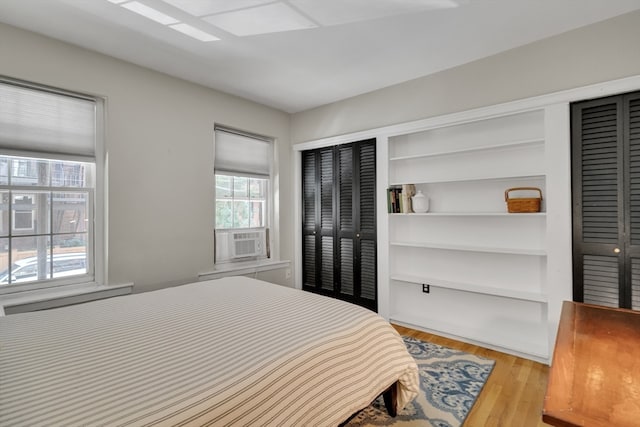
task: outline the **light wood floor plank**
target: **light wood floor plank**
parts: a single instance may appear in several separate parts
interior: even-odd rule
[[[549,425],[542,422],[541,416],[549,369],[546,365],[507,354],[400,326],[393,325],[401,335],[409,336],[495,360],[496,365],[476,402],[465,423],[464,427],[545,427]]]

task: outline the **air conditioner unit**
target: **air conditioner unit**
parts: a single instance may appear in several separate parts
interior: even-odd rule
[[[231,246],[232,250],[231,258],[237,258],[259,256],[264,254],[265,240],[264,233],[261,229],[260,231],[243,231],[230,233],[230,237],[233,241]]]
[[[243,229],[241,230],[216,230],[216,252],[215,254],[216,262],[221,262],[235,260],[243,258],[251,258],[268,257],[268,229]]]

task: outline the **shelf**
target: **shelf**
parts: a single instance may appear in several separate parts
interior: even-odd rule
[[[422,284],[427,284],[434,287],[457,290],[462,291],[490,295],[534,302],[547,303],[547,296],[540,293],[512,290],[501,288],[449,281],[433,278],[404,275],[399,274],[397,275],[391,275],[390,279],[409,283]]]
[[[393,157],[389,158],[389,162],[408,160],[432,157],[435,157],[471,153],[479,151],[491,150],[515,147],[538,144],[542,145],[544,142],[544,138],[531,139],[514,141],[477,147],[466,148],[457,150],[421,154]]]
[[[388,220],[385,243],[388,253],[386,283],[392,320],[492,346],[546,362],[549,354],[547,275],[547,212],[508,213],[502,196],[506,189],[514,187],[537,187],[546,192],[548,166],[546,112],[543,108],[474,118],[390,136],[387,142],[388,186],[414,185],[432,200],[431,211],[424,213],[387,213],[391,217],[403,217]],[[510,285],[517,274],[529,274],[513,290]],[[420,283],[433,286],[430,296],[421,292]],[[409,216],[421,217],[410,221]]]
[[[549,358],[546,337],[538,337],[539,343],[534,342],[536,335],[540,335],[538,328],[520,324],[516,321],[510,324],[502,324],[502,329],[490,328],[467,327],[422,316],[409,315],[393,312],[390,316],[390,323],[399,323],[408,326],[417,326],[431,331],[444,333],[460,337],[530,355],[545,361]]]
[[[503,217],[507,216],[512,217],[529,217],[533,216],[544,217],[546,216],[546,212],[529,213],[519,213],[497,212],[429,212],[425,213],[389,213],[390,216],[434,216],[453,217],[458,216],[462,217],[475,216],[480,216]]]
[[[388,185],[390,186],[399,186],[409,184],[413,184],[417,185],[426,184],[454,183],[459,182],[486,181],[517,180],[540,179],[545,179],[545,174],[541,171],[540,173],[523,175],[501,175],[487,176],[465,177],[446,179],[441,180],[437,179],[421,182],[393,182]]]
[[[488,253],[497,253],[518,255],[546,256],[546,251],[542,249],[514,248],[508,247],[487,246],[467,245],[449,244],[430,242],[410,242],[394,241],[389,243],[392,246],[432,249],[438,249],[458,251],[483,252]]]

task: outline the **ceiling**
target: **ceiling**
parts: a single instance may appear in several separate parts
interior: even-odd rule
[[[136,0],[1,0],[0,5],[0,22],[20,27],[289,112],[298,112],[440,71],[576,28],[639,9],[640,1],[636,0]],[[139,13],[151,14],[152,19]]]

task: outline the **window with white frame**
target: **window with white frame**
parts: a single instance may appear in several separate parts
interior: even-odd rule
[[[0,78],[0,293],[95,281],[96,261],[95,253],[96,239],[96,148],[99,100],[89,97],[7,79]]]
[[[268,138],[217,126],[215,130],[215,238],[216,242],[215,263],[269,257],[269,238],[271,183],[271,170],[273,142]]]

